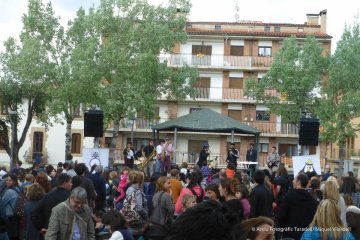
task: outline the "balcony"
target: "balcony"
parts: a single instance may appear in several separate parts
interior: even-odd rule
[[[244,95],[244,89],[231,88],[213,87],[193,87],[196,91],[195,98],[198,100],[205,99],[209,101],[230,100],[230,101],[249,100],[255,100],[252,98],[250,98]],[[269,96],[276,96],[280,97],[279,93],[275,90],[271,89],[267,89],[266,91],[265,89],[265,94]],[[190,96],[188,99],[190,100]]]
[[[206,55],[200,54],[195,55],[189,54],[170,54],[172,55],[162,56],[161,61],[167,60],[169,66],[179,66],[190,65],[195,67],[204,68],[214,68],[237,69],[264,69],[268,70],[272,63],[272,57],[248,56],[226,56],[219,54]]]
[[[281,134],[282,135],[298,135],[298,126],[291,124],[273,122],[255,121],[242,121],[242,123],[257,128],[261,130],[262,134],[277,135]],[[172,119],[166,118],[149,119],[141,118],[137,118],[133,120],[131,119],[125,118],[120,120],[120,129],[126,129],[131,130],[133,125],[133,130],[151,130],[153,125],[171,120]]]

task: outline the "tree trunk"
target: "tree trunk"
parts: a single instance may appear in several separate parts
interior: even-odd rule
[[[11,142],[10,147],[11,151],[10,158],[10,169],[12,169],[15,165],[16,163],[19,159],[18,155],[20,147],[21,147],[18,140],[17,131],[18,120],[16,115],[14,116],[9,115],[11,127]]]
[[[65,143],[65,158],[63,159],[67,159],[67,156],[71,154],[71,147],[72,135],[71,131],[72,127],[72,119],[71,117],[67,117],[66,126],[66,131],[65,138],[66,136]]]
[[[120,121],[121,120],[118,119],[114,120],[113,133],[113,134],[110,146],[109,153],[109,161],[108,166],[113,168],[114,162],[116,159],[116,149],[118,134],[120,125],[119,127],[119,123]]]

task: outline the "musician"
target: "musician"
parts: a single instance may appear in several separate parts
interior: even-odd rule
[[[152,154],[155,149],[154,144],[154,142],[151,138],[148,143],[149,144],[145,146],[143,150],[144,154],[146,159]],[[154,171],[154,163],[151,161],[146,167],[145,172],[148,177],[152,176],[151,175]]]
[[[172,155],[174,151],[172,143],[170,138],[168,137],[167,136],[163,151],[165,154],[165,158],[163,162],[162,161],[163,165],[160,166],[161,170],[161,172],[165,171],[169,174],[171,170],[171,165]]]
[[[278,163],[280,162],[280,156],[277,151],[277,149],[274,145],[272,148],[272,152],[270,153],[269,154],[267,158],[267,163],[270,170],[271,174],[275,171],[277,171],[278,167]]]
[[[205,143],[204,145],[203,143],[203,148],[200,152],[199,156],[199,160],[198,160],[197,164],[201,170],[201,167],[206,166],[207,166],[207,159],[209,156],[210,155],[209,144]]]
[[[125,163],[126,166],[132,169],[133,169],[134,165],[134,155],[135,153],[133,148],[132,147],[132,143],[127,143],[127,145],[123,152]]]
[[[235,168],[235,172],[237,168],[237,161],[239,157],[239,150],[235,149],[235,143],[230,143],[230,148],[228,152],[227,161],[228,162],[233,164]]]
[[[251,162],[257,162],[257,152],[254,147],[254,144],[252,143],[249,144],[249,149],[247,151],[246,157],[246,161]],[[252,179],[254,173],[256,168],[255,164],[251,164],[249,165],[250,175],[250,179]]]
[[[156,160],[157,158],[155,165],[155,172],[163,172],[163,170],[162,168],[164,164],[165,158],[165,140],[161,139],[160,142],[160,144],[156,146]]]

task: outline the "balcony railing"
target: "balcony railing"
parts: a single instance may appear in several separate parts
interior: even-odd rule
[[[151,129],[152,127],[153,126],[161,122],[168,120],[169,119],[161,119],[157,118],[155,119],[137,118],[133,119],[125,118],[120,120],[120,128],[132,129]]]
[[[170,66],[181,66],[188,65],[202,67],[210,67],[233,68],[264,68],[266,69],[270,67],[272,63],[272,57],[247,56],[226,56],[219,54],[206,55],[200,54],[195,55],[189,54],[173,54],[161,57],[161,61],[167,60]]]
[[[345,159],[360,160],[360,149],[345,149],[345,155],[344,157]],[[328,157],[328,159],[337,160],[341,159],[340,158],[340,152],[339,148],[330,148],[327,153]]]
[[[217,101],[222,100],[255,100],[252,98],[250,98],[244,95],[244,89],[232,88],[211,87],[205,88],[207,87],[194,87],[195,91],[196,91],[195,96],[195,98],[202,99],[213,100]],[[279,93],[275,90],[271,89],[267,89],[266,91],[265,89],[265,95],[271,96],[275,96],[280,97]]]
[[[261,133],[268,134],[280,134],[289,135],[298,134],[298,128],[296,125],[290,124],[281,123],[273,122],[251,121],[242,121],[241,123],[257,128],[263,132]],[[130,129],[128,130],[135,129],[140,129],[144,130],[151,129],[153,125],[171,120],[167,118],[148,119],[142,118],[137,118],[133,120],[131,119],[125,118],[120,121],[120,128],[125,129]]]

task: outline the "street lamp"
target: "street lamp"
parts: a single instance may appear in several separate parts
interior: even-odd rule
[[[14,158],[14,140],[16,135],[14,134],[17,134],[15,124],[17,124],[17,123],[16,119],[18,114],[17,111],[8,111],[10,123],[11,123],[11,145],[10,162],[10,171],[14,166],[13,160]]]

